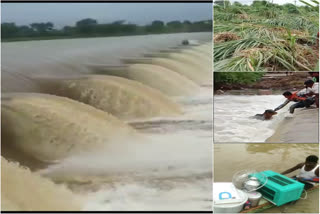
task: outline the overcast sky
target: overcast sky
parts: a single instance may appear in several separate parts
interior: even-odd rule
[[[170,21],[177,20],[185,21],[184,20],[196,21],[212,19],[212,3],[2,3],[2,8],[1,22],[14,22],[18,25],[27,25],[36,22],[53,22],[56,27],[59,28],[68,25],[74,25],[76,21],[86,18],[92,18],[98,20],[99,23],[105,23],[120,20],[126,20],[132,23],[144,25],[150,23],[154,20]]]

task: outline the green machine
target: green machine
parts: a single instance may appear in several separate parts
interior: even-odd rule
[[[266,184],[257,190],[257,191],[261,193],[265,199],[266,199],[278,206],[280,206],[289,202],[294,201],[300,199],[302,193],[304,189],[304,184],[297,181],[275,172],[269,170],[267,171],[260,172],[252,175],[258,179],[260,183],[264,184],[265,183]]]

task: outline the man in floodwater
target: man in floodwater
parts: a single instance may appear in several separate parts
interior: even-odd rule
[[[272,116],[278,113],[271,109],[267,109],[269,110],[264,110],[266,111],[262,114],[257,114],[253,117],[256,119],[264,120],[268,120],[272,119]]]
[[[284,175],[292,172],[298,169],[300,169],[300,174],[291,178],[296,179],[300,182],[301,182],[305,184],[305,189],[308,189],[313,187],[315,183],[319,183],[319,170],[318,157],[314,155],[311,155],[307,157],[304,163],[300,163],[293,167],[281,173],[282,174]]]
[[[298,92],[292,92],[292,93],[289,91],[284,92],[283,95],[283,96],[288,99],[282,104],[273,110],[276,111],[277,111],[286,106],[290,101],[296,102],[295,104],[291,105],[289,110],[291,114],[293,114],[295,109],[297,108],[310,107],[315,101],[315,99],[311,97],[306,97],[306,89],[304,89]]]
[[[306,87],[306,95],[310,97],[315,99],[316,105],[318,109],[319,107],[319,87],[318,83],[313,81],[314,80],[308,80],[304,83]]]

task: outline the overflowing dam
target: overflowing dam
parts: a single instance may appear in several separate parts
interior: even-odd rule
[[[59,40],[4,43],[2,47],[2,144],[2,210],[106,210],[211,210],[211,203],[212,94],[211,33],[178,34]],[[181,45],[183,40],[198,40],[198,45]],[[29,191],[25,185],[35,190],[32,201],[28,196]],[[65,199],[71,202],[65,205]],[[51,202],[42,203],[43,199]]]

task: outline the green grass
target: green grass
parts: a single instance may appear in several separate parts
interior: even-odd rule
[[[215,72],[214,75],[214,82],[215,84],[220,83],[229,83],[248,84],[253,83],[261,79],[262,77],[265,73],[263,72]]]

